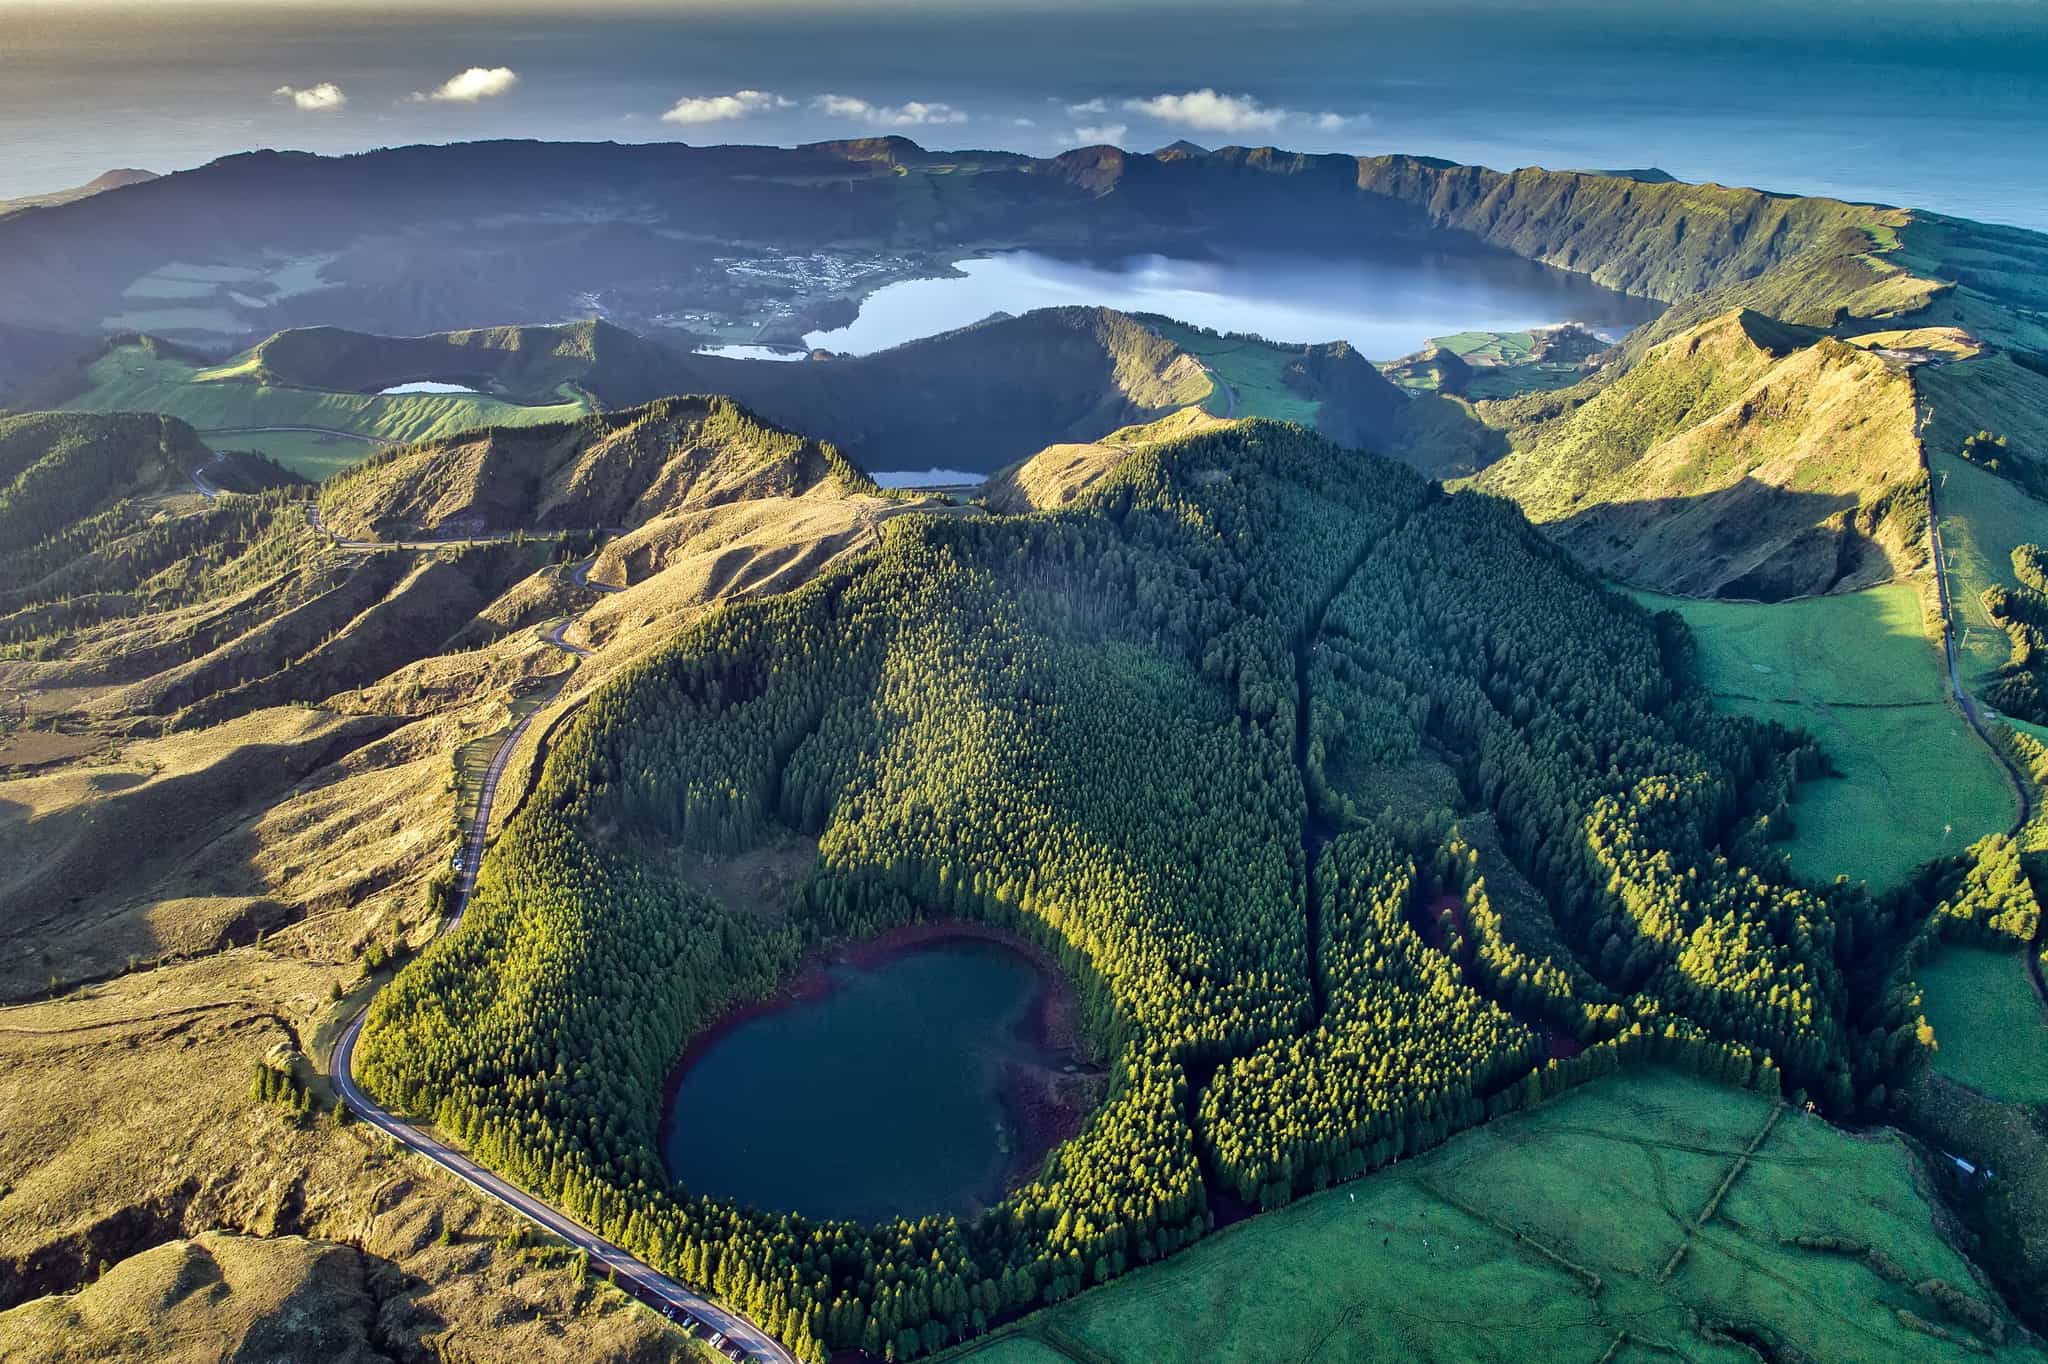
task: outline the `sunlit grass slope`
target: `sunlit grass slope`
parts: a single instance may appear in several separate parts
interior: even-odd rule
[[[2016,1343],[1998,1347],[1949,1318],[1914,1286],[1939,1279],[1988,1306],[1963,1257],[1937,1230],[1904,1143],[1888,1134],[1857,1138],[1757,1097],[1658,1071],[1608,1080],[1464,1135],[1429,1155],[1235,1227],[1164,1263],[1025,1319],[1005,1333],[947,1357],[976,1364],[1165,1364],[1315,1359],[1320,1364],[1385,1361],[1688,1359],[1716,1364],[1755,1360],[1743,1337],[1772,1345],[1776,1358],[1820,1361],[2042,1359],[2039,1350]],[[1927,1335],[1915,1322],[1939,1326],[1951,1339]]]
[[[564,388],[555,402],[543,405],[517,404],[483,394],[425,394],[393,396],[282,386],[251,377],[258,372],[234,361],[218,367],[205,366],[141,345],[115,347],[88,367],[86,390],[65,404],[69,409],[92,412],[151,411],[179,417],[201,431],[216,448],[258,449],[306,476],[320,478],[374,451],[370,443],[358,440],[330,446],[316,442],[319,430],[393,443],[430,440],[480,426],[529,425],[570,419],[591,410],[588,400]],[[265,431],[277,427],[317,428],[310,442],[308,431]]]
[[[1694,630],[1704,685],[1731,711],[1802,728],[1817,737],[1841,776],[1800,785],[1792,812],[1798,830],[1786,846],[1796,872],[1814,880],[1829,880],[1841,873],[1883,889],[1929,858],[1959,851],[1985,834],[2005,829],[2014,816],[2014,797],[2007,777],[1945,698],[1940,657],[1927,632],[1918,588],[1900,584],[1858,593],[1768,605],[1642,597],[1647,606],[1676,610]]]
[[[2032,1104],[2048,1102],[2048,1030],[2023,957],[2015,952],[1948,946],[1917,970],[1915,978],[1922,987],[1923,1011],[1934,1028],[1939,1049],[1935,1057],[1936,1071],[2000,1100]]]

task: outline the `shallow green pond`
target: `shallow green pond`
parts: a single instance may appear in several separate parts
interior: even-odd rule
[[[944,1211],[969,1212],[998,1198],[1023,1135],[1006,1113],[1005,1082],[1015,1068],[1049,1060],[1030,1035],[1044,981],[1033,963],[1009,948],[987,941],[961,940],[917,945],[874,965],[833,965],[797,997],[742,1017],[693,1046],[671,1102],[662,1146],[670,1172],[693,1192],[730,1197],[758,1207],[867,1221]]]

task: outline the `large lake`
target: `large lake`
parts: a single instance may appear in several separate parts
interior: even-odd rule
[[[1029,1038],[1029,1021],[1043,985],[1037,966],[1010,948],[987,940],[953,940],[914,946],[876,965],[834,965],[814,988],[718,1031],[686,1060],[664,1130],[664,1157],[671,1173],[694,1193],[731,1197],[757,1207],[873,1222],[900,1215],[972,1211],[997,1199],[1021,1139],[1003,1104],[1005,1073],[1013,1065],[1041,1065],[1049,1060]]]
[[[1501,253],[1408,252],[1370,257],[1247,254],[1202,261],[1148,254],[1095,263],[1059,259],[1038,252],[1018,251],[959,261],[955,277],[911,280],[885,286],[868,297],[850,326],[808,334],[806,344],[860,355],[982,320],[995,312],[1017,313],[1054,305],[1101,305],[1134,312],[1153,312],[1222,331],[1254,333],[1281,342],[1306,343],[1345,340],[1370,359],[1385,361],[1413,352],[1432,337],[1473,330],[1502,331],[1573,321],[1615,335],[1657,315],[1662,305],[1606,290],[1579,276]]]

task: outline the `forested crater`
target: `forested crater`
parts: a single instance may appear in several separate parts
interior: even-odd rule
[[[886,523],[875,551],[789,595],[720,609],[594,698],[557,744],[537,789],[497,843],[460,930],[431,947],[374,1002],[358,1062],[362,1083],[658,1266],[719,1293],[810,1360],[851,1345],[905,1359],[1174,1251],[1251,1205],[1271,1206],[1438,1143],[1448,1134],[1624,1064],[1661,1060],[1854,1115],[1914,1046],[1904,1002],[1862,985],[1896,939],[1893,911],[1856,887],[1798,885],[1769,841],[1791,785],[1813,754],[1791,733],[1715,712],[1690,682],[1686,629],[1600,586],[1501,500],[1444,492],[1400,464],[1340,449],[1300,429],[1254,420],[1139,449],[1068,510],[1018,517],[904,516]],[[987,924],[1043,948],[1074,981],[1081,1030],[1109,1067],[1104,1101],[1079,1133],[985,1213],[860,1224],[740,1205],[670,1182],[659,1143],[663,1081],[694,1034],[787,981],[816,947],[948,917]],[[733,906],[673,874],[678,854],[725,857],[796,836],[817,839],[817,860],[784,914]]]

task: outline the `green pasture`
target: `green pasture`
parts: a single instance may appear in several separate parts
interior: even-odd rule
[[[1980,687],[2009,657],[2008,641],[1990,623],[1981,606],[1980,593],[1993,582],[2013,586],[2010,551],[2021,543],[2048,543],[2048,505],[2027,493],[2015,482],[1962,459],[1959,453],[1966,438],[1982,428],[2007,438],[2010,461],[2040,466],[2048,460],[2048,380],[2000,354],[1925,368],[1915,374],[1916,389],[1929,415],[1924,438],[1935,483],[1935,498],[1951,568],[1950,588],[1968,632],[1963,659],[1968,684]]]
[[[96,412],[149,411],[180,417],[202,432],[216,448],[258,449],[308,477],[321,478],[356,463],[375,448],[361,440],[323,440],[323,432],[396,443],[423,442],[481,426],[538,424],[572,419],[590,410],[587,400],[565,388],[559,391],[561,402],[528,406],[485,395],[416,394],[388,396],[275,386],[252,381],[246,355],[208,368],[152,354],[140,346],[115,347],[88,367],[88,389],[65,405],[72,410]],[[249,430],[275,427],[316,428],[312,431]]]
[[[1031,1316],[948,1357],[977,1364],[1251,1364],[1255,1361],[1380,1362],[1673,1359],[1732,1364],[1756,1359],[1735,1333],[1770,1342],[1781,1358],[1819,1361],[2043,1359],[2041,1352],[2015,1343],[1998,1348],[1949,1319],[1910,1286],[1939,1278],[1990,1305],[1961,1254],[1939,1233],[1905,1144],[1889,1132],[1856,1138],[1760,1097],[1659,1070],[1617,1076],[1457,1137],[1436,1151],[1225,1230],[1175,1257]],[[1886,1278],[1854,1247],[1876,1250],[1905,1277]],[[1920,1332],[1901,1313],[1940,1326],[1953,1341]],[[1834,1238],[1831,1251],[1801,1248],[1796,1238]]]
[[[1735,712],[1798,727],[1816,736],[1840,775],[1801,785],[1792,812],[1797,831],[1785,846],[1797,873],[1815,881],[1846,875],[1883,889],[1932,857],[1959,851],[1986,834],[2006,829],[2014,817],[2014,795],[2004,771],[1946,699],[1941,657],[1927,630],[1918,588],[1895,583],[1864,592],[1772,604],[1703,601],[1636,594],[1647,607],[1674,610],[1691,626],[1698,643],[1702,681],[1720,703]]]
[[[1934,1065],[1938,1072],[2001,1101],[2034,1104],[2048,1102],[2048,1032],[2023,954],[1949,945],[1920,967],[1915,976],[1922,989],[1922,1007],[1939,1043]]]
[[[1297,394],[1286,386],[1282,376],[1295,354],[1280,347],[1255,342],[1218,339],[1169,321],[1152,324],[1162,336],[1206,363],[1236,394],[1235,417],[1261,417],[1296,422],[1313,429],[1320,410],[1320,403]],[[1226,396],[1217,389],[1203,405],[1219,417],[1229,411]]]
[[[2019,544],[2048,542],[2048,505],[2035,500],[2011,482],[1952,455],[1930,451],[1930,465],[1936,484],[1936,501],[1948,562],[1950,594],[1957,612],[1959,629],[1959,663],[1966,686],[1981,687],[2011,657],[2007,637],[1991,623],[1981,604],[1982,590],[1994,583],[2017,587],[2010,565],[2011,550]]]
[[[256,450],[303,477],[318,482],[352,467],[381,447],[375,442],[342,433],[306,431],[259,431],[210,434],[205,439],[215,450]]]
[[[1506,366],[1524,365],[1530,361],[1535,344],[1535,335],[1528,331],[1508,332],[1468,331],[1430,339],[1431,343],[1460,356],[1472,364]]]

